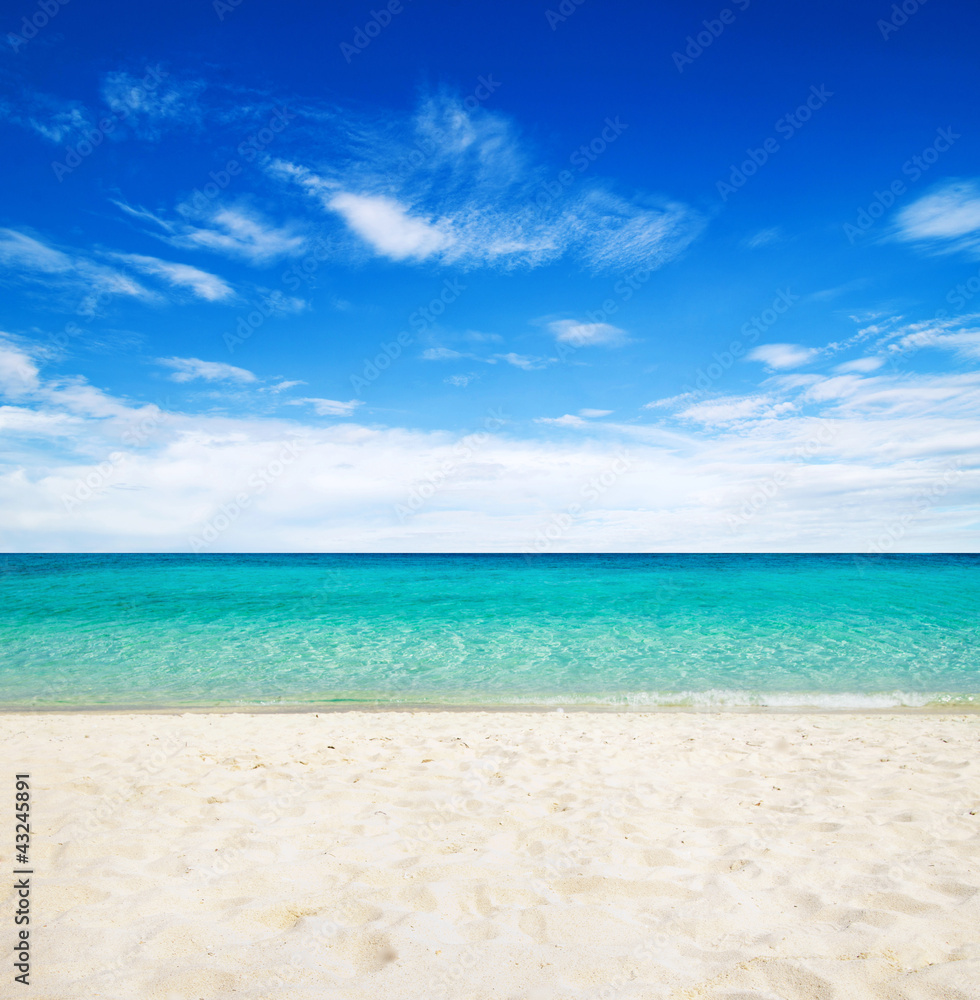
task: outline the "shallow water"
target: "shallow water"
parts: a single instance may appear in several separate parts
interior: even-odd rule
[[[0,705],[28,707],[271,705],[338,703],[529,705],[859,707],[980,705],[980,556],[676,555],[11,555],[0,558]]]

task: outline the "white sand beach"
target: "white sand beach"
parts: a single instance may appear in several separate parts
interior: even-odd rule
[[[8,962],[1,994],[45,1000],[215,1000],[325,1000],[708,998],[712,1000],[967,1000],[980,994],[980,715],[423,712],[334,712],[298,714],[7,714],[0,721],[9,789],[17,770],[33,774],[32,986],[21,989]],[[12,809],[3,863],[11,869]]]

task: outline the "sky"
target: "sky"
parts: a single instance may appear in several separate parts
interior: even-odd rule
[[[968,2],[668,2],[392,0],[386,4],[184,0],[136,5],[105,0],[11,0],[0,22],[0,542],[2,551],[333,552],[976,551],[980,513],[980,136],[976,108],[980,8]]]

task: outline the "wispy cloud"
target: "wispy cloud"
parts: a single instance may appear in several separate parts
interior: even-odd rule
[[[283,257],[294,256],[302,252],[306,241],[289,226],[277,227],[269,225],[256,214],[239,208],[222,208],[212,214],[206,227],[188,226],[170,241],[177,245],[200,248],[244,259],[253,264],[262,265]]]
[[[950,182],[907,206],[896,215],[894,234],[898,240],[918,243],[936,252],[968,251],[975,255],[980,252],[980,183],[972,180]]]
[[[580,428],[587,426],[587,421],[578,416],[570,414],[566,414],[560,417],[552,418],[545,417],[535,418],[536,423],[561,427]]]
[[[477,360],[483,360],[472,354],[462,352],[446,347],[434,347],[425,349],[421,356],[423,360],[436,361],[448,361],[469,358]]]
[[[67,254],[23,233],[8,229],[0,229],[0,261],[6,268],[50,274],[58,274],[73,271],[77,261]]]
[[[178,129],[185,132],[202,124],[205,113],[198,100],[206,85],[202,79],[176,79],[159,67],[152,67],[137,74],[124,71],[107,72],[102,79],[101,96],[106,106],[141,139],[158,140],[168,131]]]
[[[626,331],[607,323],[585,323],[569,319],[548,322],[548,327],[555,337],[556,341],[576,347],[591,346],[602,346],[615,347],[626,343],[628,339]]]
[[[784,239],[781,228],[777,226],[762,229],[743,239],[742,246],[751,249],[756,249],[780,242]]]
[[[818,346],[808,346],[786,343],[763,344],[752,349],[746,356],[746,360],[763,363],[770,371],[784,371],[823,361],[857,346],[867,346],[867,341],[874,341],[878,354],[841,363],[837,368],[841,371],[871,371],[880,366],[884,357],[882,352],[893,349],[888,347],[889,343],[901,335],[902,330],[911,331],[912,327],[903,328],[899,325],[902,317],[894,316],[885,318],[878,316],[880,321],[864,325],[851,337]],[[852,321],[862,324],[867,322],[867,316],[851,316]],[[937,320],[931,327],[934,331],[939,328]],[[947,321],[947,326],[954,321]]]
[[[938,349],[952,352],[961,358],[972,361],[980,358],[980,329],[963,329],[952,332],[945,328],[932,325],[903,335],[894,341],[893,350],[903,354],[911,350],[920,350],[926,348]]]
[[[433,361],[444,361],[469,360],[491,365],[495,365],[500,361],[525,371],[540,370],[557,361],[557,358],[544,358],[519,354],[514,352],[498,353],[487,356],[483,356],[470,352],[463,352],[450,348],[439,346],[425,349],[420,357],[424,360]]]
[[[742,423],[747,420],[755,421],[775,419],[793,410],[793,404],[788,401],[779,401],[768,395],[754,395],[739,397],[725,397],[698,403],[685,408],[677,414],[680,419],[696,422],[707,427],[724,427]]]
[[[692,391],[688,391],[673,396],[661,398],[647,403],[643,405],[642,409],[664,409],[673,410],[678,408],[683,404],[691,402],[701,397],[701,393]]]
[[[224,300],[234,296],[234,291],[228,283],[218,276],[189,265],[162,260],[158,258],[134,254],[112,254],[111,256],[141,272],[161,278],[171,286],[188,288],[196,297],[212,302]]]
[[[197,358],[170,357],[157,359],[157,364],[173,369],[173,373],[169,377],[173,382],[184,383],[198,379],[208,381],[230,381],[240,383],[251,383],[258,380],[252,372],[226,363],[205,361]]]
[[[512,120],[484,109],[467,109],[458,97],[443,92],[424,100],[413,117],[364,120],[348,114],[333,132],[334,153],[318,166],[280,159],[269,165],[272,174],[313,196],[330,216],[341,221],[354,246],[395,261],[436,260],[459,267],[535,267],[569,256],[593,271],[659,267],[682,251],[702,231],[703,218],[681,202],[651,198],[625,199],[602,184],[567,171],[567,184],[553,181],[558,170],[532,159]]]
[[[866,356],[868,357],[859,358],[848,361],[835,366],[834,371],[838,373],[849,373],[854,372],[865,373],[877,370],[885,363],[885,358],[876,356]]]
[[[804,301],[814,301],[821,302],[830,301],[841,296],[867,287],[870,281],[868,277],[859,277],[835,286],[811,292],[804,297]]]
[[[542,417],[534,419],[536,423],[555,426],[581,429],[589,426],[589,421],[610,415],[613,411],[587,408],[578,410],[578,415],[568,414],[555,418]]]
[[[97,132],[111,143],[131,133],[144,140],[158,140],[168,131],[179,129],[184,132],[200,127],[208,113],[198,100],[207,85],[200,79],[177,79],[159,66],[142,67],[139,72],[111,71],[103,75],[99,98],[89,108],[77,101],[28,88],[21,88],[16,102],[0,99],[0,118],[33,132],[48,143],[57,144],[76,142],[88,133]],[[99,121],[110,120],[113,127],[107,131],[99,130]]]
[[[803,347],[799,345],[782,343],[774,343],[761,345],[751,350],[747,356],[749,360],[760,361],[771,369],[785,369],[799,367],[809,362],[820,353],[820,349]]]
[[[81,297],[80,309],[93,309],[101,296],[126,296],[152,302],[159,297],[130,276],[117,269],[99,263],[76,251],[53,247],[32,236],[10,229],[0,229],[0,262],[13,277],[64,293],[72,293]]]
[[[363,401],[358,400],[342,401],[314,397],[292,400],[288,401],[290,405],[310,405],[318,415],[347,417],[353,414],[357,407],[363,405]]]
[[[268,223],[257,213],[243,206],[226,207],[207,204],[197,207],[192,203],[185,203],[178,207],[181,219],[172,221],[141,207],[136,207],[115,200],[116,205],[130,216],[151,225],[150,233],[173,247],[192,250],[203,250],[237,259],[242,259],[255,266],[263,266],[285,257],[295,256],[303,252],[306,245],[306,238],[289,225],[277,227]]]
[[[39,383],[39,369],[35,362],[24,349],[8,340],[5,335],[0,334],[0,394],[15,398],[37,390]]]
[[[903,417],[919,411],[924,417],[930,404],[943,405],[948,413],[974,410],[976,403],[959,397],[978,380],[978,372],[923,373],[912,369],[912,359],[921,351],[929,349],[951,354],[969,366],[980,360],[980,329],[965,326],[961,320],[936,320],[902,325],[878,324],[862,330],[858,336],[866,339],[870,331],[878,336],[871,354],[835,365],[829,373],[819,372],[774,374],[761,383],[759,392],[744,395],[687,393],[647,404],[645,408],[669,411],[678,420],[698,423],[707,428],[746,428],[800,417],[817,407],[830,416],[854,415]],[[812,349],[813,356],[831,355],[842,345],[835,343],[821,349]],[[768,345],[782,348],[794,345]]]
[[[81,135],[86,131],[94,128],[93,115],[79,101],[67,100],[29,89],[22,89],[16,102],[0,99],[0,118],[20,127],[33,132],[42,139],[53,144],[59,144]]]
[[[264,387],[263,391],[275,393],[282,392],[294,387],[307,384],[304,380],[284,380],[270,386]]]
[[[8,273],[8,281],[12,278],[75,297],[74,305],[82,313],[93,313],[110,297],[129,297],[149,303],[162,303],[166,297],[157,289],[147,288],[132,272],[156,279],[168,289],[186,289],[195,297],[211,302],[224,302],[235,298],[235,292],[223,278],[190,265],[146,255],[95,249],[94,256],[72,248],[52,246],[36,236],[9,229],[0,229],[0,263]],[[290,309],[289,302],[279,293],[283,308]]]
[[[501,354],[494,355],[494,357],[511,365],[525,371],[539,370],[547,367],[551,360],[532,356],[522,355],[512,352]]]

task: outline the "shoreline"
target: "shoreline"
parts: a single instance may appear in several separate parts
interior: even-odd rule
[[[909,716],[980,717],[980,703],[914,706],[741,706],[637,706],[567,705],[545,706],[527,705],[439,704],[423,703],[412,704],[346,703],[334,703],[291,705],[250,705],[238,706],[220,705],[188,706],[177,704],[138,705],[18,706],[0,706],[0,718],[15,716],[86,715],[148,715],[177,716],[186,714],[206,716],[251,715],[255,716],[341,714],[409,714],[576,715],[622,716],[666,715],[699,716],[703,715],[732,716],[804,716],[817,715],[840,716]]]

